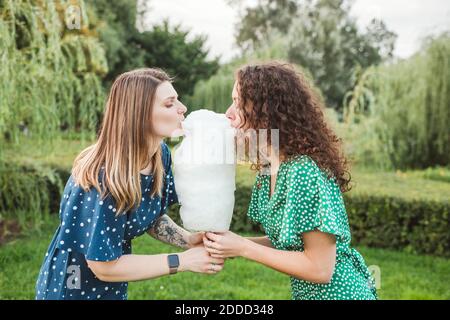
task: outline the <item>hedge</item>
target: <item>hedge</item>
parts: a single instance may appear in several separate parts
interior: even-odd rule
[[[381,195],[377,192],[367,193],[350,193],[344,195],[352,233],[353,243],[371,247],[386,248],[409,251],[408,252],[450,257],[450,207],[449,200],[445,198],[435,200],[424,198],[401,197],[397,195]],[[63,169],[24,168],[13,164],[0,164],[0,214],[9,217],[14,217],[14,212],[18,211],[58,213],[62,189],[70,173]],[[262,231],[260,226],[251,222],[246,215],[251,192],[251,182],[243,183],[241,179],[237,179],[237,189],[235,195],[235,206],[231,229],[236,232],[257,232]],[[177,212],[177,206],[173,206],[168,213],[175,221],[180,222]]]

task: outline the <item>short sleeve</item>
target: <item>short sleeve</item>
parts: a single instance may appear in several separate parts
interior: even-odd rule
[[[303,233],[310,231],[318,230],[322,232],[333,234],[339,237],[347,236],[346,234],[341,215],[341,203],[338,203],[340,194],[336,194],[336,190],[333,182],[327,181],[327,178],[312,160],[304,159],[294,163],[289,169],[286,181],[287,185],[287,191],[285,211],[282,223],[281,235],[284,237],[297,237]]]
[[[179,203],[175,185],[175,181],[172,170],[172,162],[171,153],[169,148],[164,142],[162,145],[162,155],[163,163],[165,171],[165,176],[162,197],[161,199],[162,209],[161,215],[166,213],[168,209],[171,205]]]
[[[64,204],[61,208],[61,222],[59,236],[57,246],[61,249],[70,252],[74,251],[83,254],[87,260],[104,261],[109,261],[117,259],[121,256],[123,252],[126,217],[126,214],[116,215],[117,211],[112,196],[108,195],[102,200],[100,195],[97,190],[93,187],[87,192],[75,184],[71,176],[68,183],[70,187],[68,192],[63,195]]]

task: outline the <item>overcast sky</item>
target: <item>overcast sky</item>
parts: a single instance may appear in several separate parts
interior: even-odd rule
[[[405,58],[414,53],[419,47],[421,38],[430,34],[434,34],[444,30],[450,30],[450,0],[356,0],[351,13],[356,16],[361,27],[366,26],[369,21],[375,17],[383,19],[389,28],[398,34],[395,53],[397,56]],[[238,51],[234,47],[234,27],[238,17],[236,10],[226,4],[226,0],[150,0],[151,11],[146,19],[149,24],[160,22],[163,18],[168,18],[173,23],[179,23],[184,27],[191,29],[193,34],[204,34],[208,36],[207,45],[212,56],[222,56],[221,62],[228,61]],[[250,4],[256,0],[247,0]]]

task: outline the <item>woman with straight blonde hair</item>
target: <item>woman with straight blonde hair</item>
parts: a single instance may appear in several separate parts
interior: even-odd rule
[[[168,75],[160,69],[138,69],[120,75],[114,82],[110,91],[102,124],[96,143],[81,152],[74,162],[72,173],[65,186],[59,210],[60,223],[47,251],[36,285],[36,299],[127,299],[127,282],[154,278],[182,271],[188,271],[214,274],[222,269],[224,260],[211,257],[204,248],[201,233],[191,233],[176,225],[165,213],[170,205],[178,202],[171,167],[171,157],[169,147],[162,141],[166,137],[174,136],[180,130],[186,107],[181,103]],[[187,250],[178,254],[135,255],[131,253],[131,240],[146,233],[161,241]]]

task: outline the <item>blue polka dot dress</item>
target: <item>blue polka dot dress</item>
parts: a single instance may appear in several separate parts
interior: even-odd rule
[[[150,193],[152,189],[153,179],[152,175],[140,175],[141,181],[142,201],[137,208],[124,214],[117,216],[114,200],[110,195],[101,200],[100,195],[94,187],[86,193],[80,186],[75,184],[72,176],[67,180],[60,205],[60,223],[49,246],[36,283],[36,299],[64,300],[69,299],[83,300],[106,299],[127,299],[127,282],[106,282],[99,280],[88,267],[86,260],[103,261],[113,261],[125,254],[131,254],[132,250],[131,240],[147,232],[151,228],[158,217],[165,213],[170,205],[178,202],[171,166],[170,150],[166,144],[162,143],[162,158],[165,171],[165,178],[162,196],[151,197]]]

